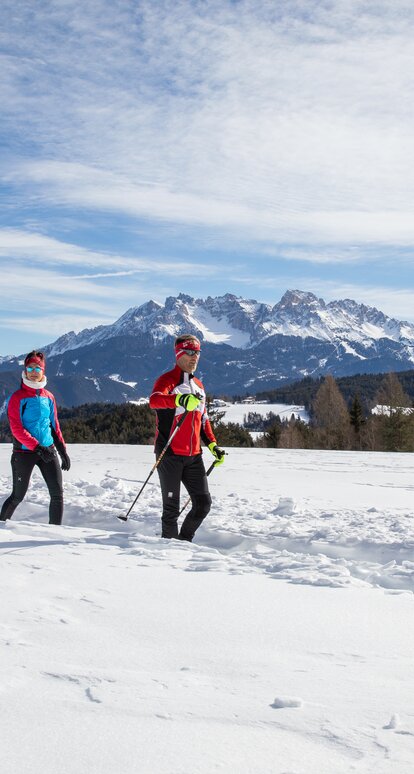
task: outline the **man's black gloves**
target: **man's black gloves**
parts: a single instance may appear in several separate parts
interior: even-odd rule
[[[43,446],[39,444],[35,449],[38,455],[43,462],[48,463],[52,461],[55,457],[55,449],[53,444],[47,447]]]
[[[63,471],[67,471],[70,469],[71,463],[69,456],[66,451],[66,449],[61,449],[63,450],[58,450],[62,461],[61,468]]]

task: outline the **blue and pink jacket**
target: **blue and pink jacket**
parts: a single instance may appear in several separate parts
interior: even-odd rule
[[[48,447],[56,442],[66,448],[59,424],[55,399],[52,393],[43,388],[29,387],[22,383],[21,387],[10,396],[7,407],[8,418],[13,439],[13,450],[23,452],[34,451],[38,444]]]

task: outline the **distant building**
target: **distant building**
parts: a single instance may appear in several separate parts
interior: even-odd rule
[[[371,414],[386,416],[390,416],[392,414],[399,412],[405,415],[409,415],[414,412],[414,409],[409,407],[391,407],[388,405],[384,405],[378,404],[371,409]]]

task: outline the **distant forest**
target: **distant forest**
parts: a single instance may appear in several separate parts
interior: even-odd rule
[[[304,405],[306,409],[310,411],[312,403],[321,385],[326,377],[322,376],[318,378],[306,377],[301,380],[273,389],[257,393],[256,398],[267,402],[284,403],[299,405]],[[363,405],[368,412],[375,402],[375,398],[386,375],[387,374],[360,374],[335,378],[336,384],[347,404],[350,405],[356,394],[358,394]],[[396,374],[404,392],[414,401],[414,369]]]
[[[305,406],[310,416],[310,422],[306,423],[292,416],[289,420],[282,420],[270,412],[264,417],[246,409],[246,426],[242,427],[233,423],[223,424],[224,413],[211,405],[211,398],[208,405],[209,415],[218,441],[222,446],[357,450],[414,452],[414,370],[405,372],[375,375],[359,375],[335,379],[330,375],[316,379],[307,378],[295,383],[257,394],[255,399],[272,403],[282,403]],[[155,415],[148,405],[95,403],[59,410],[59,417],[66,443],[153,444],[155,434]],[[11,442],[8,423],[4,421],[0,423],[0,442]],[[261,431],[260,437],[254,442],[249,431]],[[372,408],[378,404],[383,407],[373,414]]]
[[[153,444],[155,435],[155,414],[148,405],[95,403],[82,405],[77,407],[59,409],[59,421],[66,443],[82,443],[143,444]],[[221,418],[213,408],[210,413],[210,418],[223,446],[253,446],[253,442],[248,431],[236,424],[231,423],[226,425],[220,422]],[[0,442],[12,442],[8,421],[1,421],[0,426]]]

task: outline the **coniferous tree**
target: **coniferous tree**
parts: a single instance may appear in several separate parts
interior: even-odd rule
[[[279,417],[267,428],[267,429],[263,437],[263,445],[268,448],[277,448],[282,431],[282,423]]]
[[[409,397],[404,391],[398,377],[393,373],[388,373],[384,379],[375,397],[377,416],[373,419],[377,427],[377,433],[381,447],[386,451],[412,451],[414,443],[413,437],[412,403]]]
[[[350,419],[350,423],[353,429],[355,437],[355,444],[358,449],[362,449],[362,429],[366,422],[361,401],[358,393],[356,393],[353,399],[351,407],[349,413]]]
[[[293,449],[300,449],[305,448],[305,439],[298,426],[297,420],[293,417],[288,421],[283,423],[283,427],[279,439],[278,448]]]
[[[320,387],[317,393],[312,406],[313,422],[316,431],[315,436],[318,448],[333,449],[344,450],[350,447],[351,430],[349,414],[345,401],[338,388],[335,380],[332,375],[328,375]]]
[[[220,446],[229,447],[253,447],[254,445],[251,435],[246,429],[235,423],[219,423],[214,426],[214,432]]]

